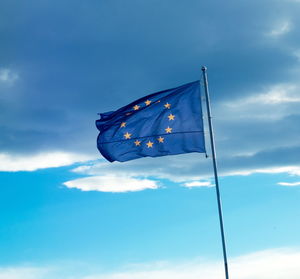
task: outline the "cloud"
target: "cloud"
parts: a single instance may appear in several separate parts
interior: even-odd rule
[[[295,186],[300,186],[300,182],[279,182],[276,184],[283,186],[292,186],[290,187]],[[300,167],[299,169],[299,176],[300,174]]]
[[[278,37],[283,35],[291,31],[292,25],[290,21],[288,20],[283,20],[275,25],[271,31],[266,34],[269,36],[274,37]]]
[[[40,169],[58,167],[70,165],[76,162],[82,162],[88,160],[89,158],[88,156],[80,154],[63,152],[58,151],[56,152],[49,152],[41,153],[33,155],[29,154],[30,155],[14,155],[10,154],[0,153],[0,171],[12,172],[21,171],[34,171]]]
[[[25,267],[19,266],[21,267],[0,267],[0,279],[39,279],[46,278],[47,274],[49,274],[50,270],[50,269],[42,267]]]
[[[50,267],[4,267],[0,268],[0,279],[52,279],[61,278],[84,279],[184,279],[188,278],[193,279],[203,278],[207,279],[224,278],[224,272],[223,263],[220,261],[213,261],[201,258],[192,259],[173,262],[168,261],[154,262],[132,264],[118,268],[114,271],[109,272],[97,271],[97,268],[93,268],[92,263],[89,264],[89,268],[85,267],[85,270],[78,271],[78,265],[72,268],[59,265]],[[229,268],[230,278],[235,279],[300,279],[300,269],[297,267],[300,260],[300,250],[284,248],[282,249],[274,249],[254,252],[233,258],[229,258]]]
[[[16,43],[5,48],[5,44],[0,45],[3,53],[7,53],[5,65],[17,65],[23,80],[11,88],[0,108],[1,112],[0,127],[1,131],[0,152],[9,157],[16,157],[12,154],[28,152],[33,157],[40,153],[50,153],[60,149],[71,154],[86,154],[87,159],[99,156],[95,146],[97,134],[94,123],[97,113],[116,109],[144,95],[200,78],[200,62],[208,66],[218,157],[224,163],[220,169],[221,173],[239,170],[257,169],[274,166],[275,151],[279,148],[289,148],[299,145],[299,73],[299,61],[291,54],[299,45],[299,38],[295,32],[298,21],[295,6],[278,0],[272,4],[274,9],[269,9],[269,1],[253,1],[251,5],[230,1],[221,9],[217,9],[213,2],[202,3],[194,0],[187,5],[169,0],[162,2],[155,0],[156,5],[146,1],[132,1],[125,6],[121,1],[100,1],[92,6],[75,1],[71,12],[67,1],[61,0],[59,14],[55,2],[41,4],[36,0],[30,0],[31,5],[21,5],[23,19],[12,24],[10,20],[14,8],[10,3],[3,21],[5,27],[3,38],[16,38]],[[111,174],[125,174],[128,170],[131,177],[149,175],[184,182],[204,179],[211,174],[210,162],[199,157],[191,155],[153,161],[144,160],[120,169],[104,166]],[[19,78],[14,68],[2,67],[2,82]],[[266,43],[265,31],[267,27],[274,38],[279,36],[281,41],[271,39],[271,44]],[[289,162],[287,154],[278,165],[298,165],[295,161]],[[261,151],[270,150],[274,153],[265,158],[260,157]],[[138,7],[140,13],[135,13],[133,7]],[[25,166],[12,168],[23,170]],[[179,17],[186,20],[178,21]],[[85,12],[81,17],[83,8]]]
[[[133,177],[141,177],[146,178],[153,177],[161,179],[166,179],[177,183],[194,181],[204,179],[204,173],[209,173],[206,167],[209,162],[204,159],[204,154],[184,154],[177,156],[167,156],[159,158],[159,163],[157,162],[157,158],[145,158],[122,163],[117,162],[111,163],[101,160],[93,161],[89,163],[75,168],[72,171],[81,175],[94,176],[102,176]],[[185,164],[188,159],[189,165]],[[196,169],[200,167],[200,172]],[[204,164],[202,168],[201,162]]]
[[[210,159],[206,160],[198,154],[184,154],[179,156],[161,157],[158,165],[154,158],[146,158],[133,161],[126,163],[115,163],[113,164],[102,161],[93,161],[75,168],[72,171],[81,175],[85,175],[88,177],[69,181],[64,184],[68,187],[77,188],[86,191],[93,190],[115,192],[124,191],[141,190],[150,188],[154,189],[158,188],[154,181],[150,178],[165,179],[175,183],[179,183],[185,187],[210,187],[214,186],[210,181],[213,177],[212,163]],[[265,151],[249,155],[226,157],[219,161],[219,176],[246,176],[254,174],[279,174],[284,173],[293,176],[300,176],[300,166],[298,158],[299,151],[297,147],[290,149],[278,149],[269,151]],[[140,182],[140,177],[145,178],[147,182],[146,187]],[[288,162],[295,164],[288,165]],[[276,158],[281,158],[279,162]],[[185,164],[188,160],[189,164]]]
[[[202,154],[193,153],[174,156],[161,157],[158,164],[156,159],[150,158],[145,158],[124,163],[120,163],[116,162],[112,164],[101,160],[92,161],[88,164],[84,164],[71,170],[81,175],[85,175],[89,177],[97,176],[130,177],[138,177],[149,178],[154,177],[157,179],[166,179],[172,182],[180,183],[187,187],[198,186],[213,186],[208,183],[213,176],[212,162],[210,158],[206,159]],[[281,173],[285,173],[289,175],[300,175],[299,150],[298,146],[291,148],[281,148],[266,150],[252,154],[242,155],[222,156],[219,160],[219,176],[248,175],[259,173],[270,174]]]
[[[72,181],[68,181],[68,185],[86,190],[97,190],[96,188],[101,186],[109,185],[110,178],[114,183],[110,186],[114,189],[116,181],[121,181],[123,176],[127,179],[135,179],[140,177],[152,180],[151,178],[161,179],[165,179],[175,183],[179,183],[186,187],[209,187],[213,186],[210,181],[213,177],[212,163],[211,158],[206,159],[202,154],[193,153],[174,156],[161,157],[158,165],[157,160],[150,158],[145,158],[124,163],[109,163],[101,160],[93,161],[75,168],[71,171],[88,177],[82,178]],[[240,155],[224,156],[218,161],[219,165],[219,176],[233,176],[238,175],[245,176],[259,173],[264,174],[275,174],[284,173],[290,175],[300,176],[299,147],[293,148],[280,148],[273,150],[266,150],[249,155]]]
[[[254,92],[245,97],[239,98],[234,99],[227,102],[223,102],[218,105],[217,110],[220,110],[223,115],[226,115],[225,119],[228,121],[232,121],[231,117],[235,117],[238,115],[239,119],[246,118],[254,120],[258,118],[266,121],[270,121],[279,120],[293,113],[298,113],[298,108],[300,101],[299,93],[300,86],[294,82],[290,84],[276,84],[272,85],[264,89],[261,93]]]
[[[230,171],[225,174],[228,175],[240,175],[245,176],[254,174],[258,173],[265,174],[276,174],[285,173],[291,175],[295,175],[300,176],[300,166],[284,166],[282,167],[272,167],[266,168],[250,169],[246,170],[248,169],[237,171]]]
[[[300,259],[300,252],[296,250],[282,249],[272,250],[261,251],[230,259],[229,260],[229,266],[230,278],[237,279],[283,279],[287,278],[292,279],[298,279],[300,276],[300,271],[297,267]],[[178,263],[156,263],[145,265],[140,267],[136,267],[136,270],[128,270],[116,272],[108,274],[99,274],[85,276],[84,279],[150,279],[154,278],[159,279],[184,279],[188,278],[193,279],[203,278],[207,279],[224,278],[223,264],[220,262],[207,261],[199,259],[194,259],[189,261]]]
[[[248,105],[250,104],[255,105],[259,104],[270,105],[274,105],[288,103],[298,103],[300,102],[300,98],[298,94],[298,92],[299,88],[298,88],[294,85],[285,84],[282,84],[278,85],[274,85],[265,93],[260,94],[251,96],[242,100],[242,102],[237,102],[232,104],[235,105],[241,105],[245,104]]]
[[[184,186],[189,188],[196,187],[213,187],[214,185],[209,181],[193,181],[191,182],[187,182],[183,184]]]
[[[159,187],[156,181],[145,179],[135,178],[127,176],[105,175],[101,176],[96,176],[81,178],[65,182],[64,185],[69,188],[75,188],[79,189],[83,191],[91,191],[112,192],[118,193],[123,192],[131,192],[140,191],[148,189],[156,189]]]
[[[18,74],[14,72],[10,69],[6,68],[0,68],[0,84],[4,84],[11,85],[15,83],[15,81],[19,78]]]

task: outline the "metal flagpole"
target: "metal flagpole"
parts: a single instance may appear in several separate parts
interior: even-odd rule
[[[223,253],[224,263],[225,273],[226,279],[229,279],[228,271],[228,267],[226,249],[225,238],[223,222],[222,211],[221,201],[219,187],[217,168],[216,157],[215,145],[214,141],[213,126],[212,126],[210,102],[208,86],[207,73],[207,68],[203,66],[202,69],[205,91],[206,101],[206,105],[208,118],[210,137],[212,156],[213,160],[214,174],[216,191],[218,207],[219,218],[221,234],[222,242]]]

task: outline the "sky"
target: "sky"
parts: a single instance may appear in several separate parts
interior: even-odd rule
[[[207,66],[215,135],[230,279],[300,279],[300,202],[300,31],[300,0],[211,1],[105,0],[100,1],[32,0],[24,1],[2,0],[0,6],[0,186],[0,279],[169,279],[224,278],[223,259],[211,156],[207,158],[201,152],[155,158],[144,158],[123,163],[106,161],[97,150],[96,143],[98,132],[95,126],[97,113],[115,110],[149,94],[200,79],[202,65]],[[204,114],[207,150],[210,155],[207,120]]]

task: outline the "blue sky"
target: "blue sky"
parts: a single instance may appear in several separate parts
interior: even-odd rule
[[[211,160],[202,154],[187,154],[156,158],[145,158],[124,163],[109,163],[102,158],[96,147],[97,130],[94,124],[98,113],[117,109],[145,95],[165,89],[172,88],[200,78],[202,65],[207,65],[215,132],[230,272],[231,278],[248,279],[296,279],[300,277],[300,243],[299,204],[300,192],[300,92],[300,39],[299,26],[300,2],[295,0],[231,1],[159,1],[155,0],[65,1],[30,0],[23,3],[13,0],[3,0],[0,5],[0,30],[1,34],[0,57],[0,179],[1,183],[0,208],[0,279],[150,279],[223,278],[222,255]]]

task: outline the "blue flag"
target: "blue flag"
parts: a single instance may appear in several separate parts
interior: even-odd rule
[[[202,111],[200,93],[200,82],[196,81],[179,87],[158,92],[139,99],[115,111],[100,114],[100,119],[96,121],[96,125],[100,132],[97,139],[97,146],[101,154],[110,162],[117,161],[122,162],[143,157],[153,157],[186,153],[195,152],[205,153],[205,148]]]

